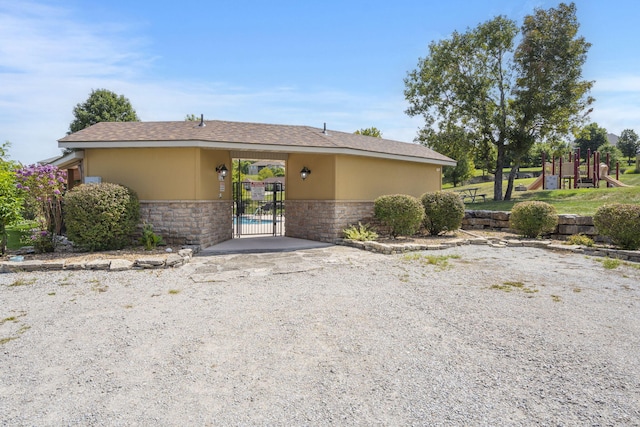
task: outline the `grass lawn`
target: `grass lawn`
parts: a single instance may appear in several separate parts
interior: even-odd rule
[[[23,236],[27,236],[30,234],[30,230],[36,225],[31,222],[26,222],[7,227],[7,234],[8,238],[7,243],[7,249],[15,250],[20,248],[26,244],[21,241]]]
[[[503,211],[510,211],[515,203],[528,200],[539,200],[554,205],[560,214],[574,214],[592,216],[602,204],[619,203],[640,204],[640,174],[621,174],[619,180],[633,187],[607,188],[604,181],[601,181],[601,188],[595,188],[552,190],[512,191],[512,201],[493,201],[493,182],[488,182],[446,189],[443,191],[450,191],[468,188],[478,188],[478,194],[486,194],[486,202],[464,203],[467,209]],[[520,179],[515,181],[514,185],[530,185],[535,179]],[[507,185],[507,181],[503,181],[503,195]]]

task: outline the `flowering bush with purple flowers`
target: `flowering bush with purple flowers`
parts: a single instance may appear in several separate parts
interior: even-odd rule
[[[60,234],[62,227],[62,202],[67,180],[66,170],[62,170],[52,165],[38,165],[34,164],[16,170],[17,187],[24,195],[26,207],[40,224],[40,230],[36,229],[33,234],[31,240],[38,243],[33,245],[37,249],[50,247],[44,242],[50,242],[53,249],[54,237]]]
[[[23,242],[29,245],[34,247],[35,252],[38,253],[53,252],[55,248],[54,242],[54,238],[53,234],[46,230],[32,229],[31,231],[31,235],[26,237]]]

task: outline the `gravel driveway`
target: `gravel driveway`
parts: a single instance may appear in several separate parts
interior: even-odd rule
[[[601,259],[529,248],[493,248],[486,246],[463,246],[446,250],[387,256],[341,247],[287,253],[198,257],[181,269],[116,272],[86,271],[0,274],[0,425],[169,425],[640,425],[640,268],[623,264],[607,270]]]

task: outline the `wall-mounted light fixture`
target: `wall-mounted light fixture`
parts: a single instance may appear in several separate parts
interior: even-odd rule
[[[305,165],[301,171],[300,170],[300,175],[303,180],[307,180],[305,179],[311,174],[311,170],[309,170]]]
[[[228,170],[225,164],[224,164],[217,166],[215,170],[222,178],[225,178],[227,176]]]

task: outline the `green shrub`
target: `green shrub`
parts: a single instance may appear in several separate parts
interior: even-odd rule
[[[91,251],[102,250],[120,249],[131,244],[133,235],[139,220],[139,202],[136,194],[131,190],[118,184],[106,183],[98,184],[85,184],[75,187],[65,195],[64,216],[67,232],[67,236],[75,245]]]
[[[581,233],[579,234],[571,235],[567,240],[567,244],[572,245],[580,245],[590,247],[594,246],[594,240],[589,237]]]
[[[370,225],[366,224],[362,225],[359,221],[358,226],[352,225],[344,230],[343,229],[343,234],[346,239],[361,241],[372,241],[378,239],[378,234],[372,229]]]
[[[460,228],[465,213],[464,204],[458,194],[449,192],[437,192],[433,193],[426,193],[421,196],[421,200],[425,213],[423,223],[425,227],[431,235],[437,235],[445,231],[453,231]]]
[[[146,222],[143,226],[142,235],[140,239],[140,243],[144,246],[145,250],[151,250],[155,248],[159,245],[164,243],[162,237],[156,234],[153,229],[153,225]]]
[[[618,246],[623,249],[635,250],[640,249],[640,205],[628,204],[612,204],[600,206],[593,217],[594,224],[599,234],[609,237]]]
[[[387,195],[378,197],[374,202],[374,216],[384,224],[389,227],[389,231],[392,237],[414,235],[419,229],[424,216],[424,210],[419,200],[413,196],[397,194],[398,195]]]
[[[22,242],[29,246],[33,246],[35,253],[47,253],[55,251],[55,235],[47,230],[42,230],[38,228],[31,229],[31,234],[23,237]]]
[[[509,222],[511,228],[526,237],[537,237],[544,234],[553,232],[558,222],[558,218],[555,207],[545,202],[539,201],[527,201],[516,204],[512,209]]]
[[[21,219],[21,213],[22,201],[16,183],[15,174],[8,170],[1,170],[5,167],[8,167],[0,154],[0,253],[4,255],[6,248],[8,236],[7,231],[7,227],[17,222]],[[0,147],[0,151],[8,144],[6,143]]]

